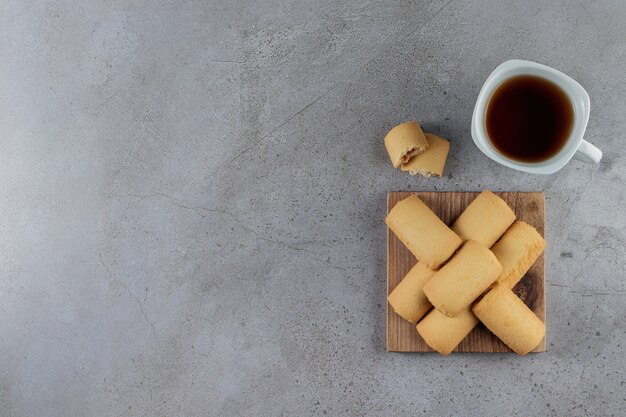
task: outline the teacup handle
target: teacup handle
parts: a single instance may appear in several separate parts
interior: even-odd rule
[[[580,143],[578,148],[574,156],[578,160],[588,163],[593,163],[595,164],[599,163],[603,155],[601,150],[592,144],[583,139]]]

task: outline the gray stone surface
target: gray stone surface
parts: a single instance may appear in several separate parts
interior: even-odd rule
[[[106,416],[485,415],[625,415],[626,275],[625,255],[626,127],[626,8],[622,2],[466,1],[209,1],[71,1],[2,2],[0,17],[0,416]],[[545,190],[547,203],[548,353],[523,357],[507,354],[418,355],[385,353],[385,195],[392,190],[482,190]],[[484,79],[498,63],[514,57],[544,62],[569,74],[588,90],[593,108],[586,138],[603,149],[605,157],[598,167],[573,161],[554,176],[533,176],[508,170],[485,158],[472,143],[469,131],[473,102]],[[445,178],[428,180],[393,171],[386,158],[381,139],[389,127],[412,117],[453,142]]]

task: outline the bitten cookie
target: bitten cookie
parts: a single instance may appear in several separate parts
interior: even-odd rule
[[[423,285],[436,273],[419,261],[407,274],[389,295],[388,300],[395,312],[406,320],[414,324],[432,307],[422,290]]]
[[[474,313],[481,322],[510,348],[520,355],[524,355],[537,346],[545,336],[546,328],[544,323],[509,289],[502,285],[498,284],[485,295],[472,309]]]
[[[429,145],[428,149],[419,155],[413,157],[401,166],[401,171],[407,171],[412,175],[420,174],[425,177],[438,176],[442,175],[445,165],[450,146],[450,142],[439,136],[428,133],[424,133]]]
[[[498,281],[510,289],[514,287],[537,259],[546,247],[546,242],[535,228],[522,221],[516,221],[495,245],[491,249],[503,268]]]
[[[424,285],[423,290],[430,302],[440,311],[449,317],[453,317],[467,307],[495,281],[502,271],[502,267],[492,252],[476,241],[472,240],[466,242],[456,254]]]
[[[515,221],[516,215],[506,203],[506,202],[489,190],[485,190],[477,196],[460,215],[452,226],[452,230],[460,237],[464,240],[472,239],[477,241],[489,249],[511,225]]]
[[[468,307],[464,309],[454,317],[448,317],[436,309],[432,309],[417,325],[416,328],[419,334],[430,347],[443,355],[448,355],[470,332],[479,321]]]
[[[421,262],[431,269],[435,269],[450,257],[461,244],[461,239],[444,224],[431,209],[416,196],[412,195],[396,204],[386,217],[386,224],[414,255]]]
[[[398,168],[402,164],[408,162],[412,157],[420,154],[428,148],[429,144],[419,124],[414,121],[410,121],[401,124],[391,129],[384,139],[384,143],[394,168]]]

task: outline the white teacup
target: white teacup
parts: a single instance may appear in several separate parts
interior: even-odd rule
[[[542,174],[551,174],[561,169],[572,157],[590,163],[599,163],[602,157],[602,151],[583,139],[590,112],[590,102],[588,94],[582,86],[570,77],[550,67],[529,61],[519,60],[509,60],[498,66],[490,75],[485,82],[478,96],[473,113],[471,131],[473,140],[478,148],[491,159],[501,164],[514,169],[531,173]],[[496,149],[489,139],[486,128],[486,111],[489,100],[497,87],[510,78],[519,75],[532,75],[545,78],[559,86],[567,95],[574,109],[574,120],[570,134],[564,146],[554,155],[548,159],[540,162],[527,163],[514,160],[505,156]]]

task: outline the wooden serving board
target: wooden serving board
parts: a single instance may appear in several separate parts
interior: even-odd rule
[[[458,216],[480,192],[389,192],[387,200],[387,213],[391,210],[397,202],[413,194],[418,196],[427,205],[447,224],[451,225]],[[433,351],[418,334],[414,325],[406,321],[394,312],[392,307],[387,303],[387,350],[395,352],[429,352]],[[533,311],[545,324],[546,321],[545,296],[545,281],[544,254],[542,254],[513,290]],[[496,192],[514,211],[518,219],[535,227],[542,236],[544,236],[544,194],[540,192]],[[391,230],[387,229],[387,296],[415,264],[417,260],[395,235]],[[512,352],[509,348],[480,323],[479,323],[453,352]],[[532,352],[542,352],[546,350],[545,338]]]

